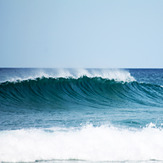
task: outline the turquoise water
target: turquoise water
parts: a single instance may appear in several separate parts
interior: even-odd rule
[[[33,162],[37,161],[52,162],[94,162],[116,161],[121,162],[125,161],[129,162],[133,161],[140,162],[156,162],[163,161],[163,144],[162,140],[163,136],[163,69],[11,69],[1,69],[0,70],[0,162]]]

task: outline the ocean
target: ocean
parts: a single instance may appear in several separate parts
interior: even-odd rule
[[[62,69],[28,68],[0,68],[0,162],[39,162],[70,163],[123,162],[163,162],[163,69]]]

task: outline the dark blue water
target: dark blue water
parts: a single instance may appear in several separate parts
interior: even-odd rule
[[[0,147],[0,161],[33,161],[40,160],[56,162],[58,160],[63,161],[74,162],[74,160],[93,161],[119,161],[130,160],[140,161],[163,160],[162,152],[163,150],[163,144],[161,141],[163,134],[162,128],[163,124],[163,69],[12,69],[0,69]],[[156,152],[153,152],[153,148],[156,148]],[[128,152],[131,152],[129,156]]]

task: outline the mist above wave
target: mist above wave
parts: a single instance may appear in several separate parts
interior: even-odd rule
[[[106,79],[118,81],[127,82],[135,81],[134,77],[130,75],[130,74],[127,70],[117,69],[17,69],[12,71],[8,74],[7,72],[4,76],[3,74],[3,81],[1,78],[1,83],[7,81],[12,82],[28,80],[34,80],[37,78],[43,78],[41,77],[50,78],[72,78],[77,79],[81,77],[86,76],[90,78],[96,77],[100,77]]]

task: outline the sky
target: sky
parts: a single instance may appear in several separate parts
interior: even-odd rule
[[[163,0],[0,0],[0,67],[21,67],[66,68],[163,68]]]

